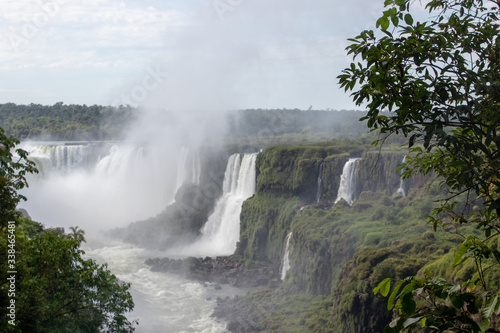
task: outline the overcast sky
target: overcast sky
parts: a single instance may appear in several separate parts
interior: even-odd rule
[[[165,106],[175,108],[279,108],[350,109],[355,108],[348,95],[338,88],[336,76],[352,61],[345,53],[346,39],[367,28],[374,29],[375,23],[382,11],[383,0],[97,0],[0,0],[0,102],[52,104],[61,101],[65,103],[115,105],[124,104]]]

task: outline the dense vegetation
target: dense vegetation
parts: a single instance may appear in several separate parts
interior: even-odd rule
[[[321,141],[325,141],[333,139],[358,137],[367,132],[365,126],[357,120],[361,117],[360,112],[354,111],[329,111],[311,110],[305,111],[297,109],[247,109],[227,113],[226,119],[227,125],[227,136],[233,140],[240,140],[246,144],[254,144],[256,143],[268,145],[299,143]]]
[[[433,0],[426,3],[429,15],[425,22],[415,21],[412,15],[415,4],[408,0],[386,0],[386,9],[377,24],[383,34],[380,38],[372,31],[364,31],[351,40],[352,44],[346,49],[355,57],[360,57],[360,62],[351,64],[339,77],[341,85],[347,90],[353,90],[353,99],[358,105],[367,104],[368,110],[366,118],[368,126],[382,134],[403,133],[413,154],[405,164],[406,175],[435,173],[451,191],[429,218],[435,229],[468,225],[477,229],[481,233],[461,232],[462,243],[457,247],[453,263],[459,267],[469,261],[473,262],[474,275],[455,280],[445,280],[429,271],[420,277],[407,277],[395,286],[388,301],[388,309],[397,308],[396,319],[384,329],[388,332],[423,330],[437,332],[448,330],[455,332],[476,332],[488,330],[492,319],[500,313],[500,293],[497,285],[491,283],[500,264],[500,255],[497,244],[500,233],[500,184],[498,176],[500,172],[500,55],[500,2],[477,0]],[[389,296],[391,280],[386,278],[376,291]],[[460,194],[466,195],[465,204],[459,202]],[[392,111],[388,114],[380,114],[383,109]]]
[[[112,107],[108,106],[66,105],[61,102],[53,105],[41,105],[37,104],[23,105],[17,105],[12,103],[0,104],[0,127],[3,127],[7,134],[22,140],[26,139],[41,140],[95,141],[100,140],[119,140],[124,138],[129,127],[133,125],[133,121],[138,118],[142,110],[128,106]],[[358,112],[348,111],[322,111],[312,110],[308,111],[280,109],[274,110],[251,109],[227,112],[225,118],[227,126],[225,134],[229,144],[269,144],[297,142],[330,140],[334,138],[354,137],[367,131],[358,120],[360,116]]]
[[[398,145],[386,145],[381,152],[355,141],[349,145],[344,142],[332,142],[328,144],[273,147],[260,154],[257,162],[258,174],[256,195],[244,203],[241,216],[241,235],[236,254],[246,260],[281,263],[286,236],[292,231],[290,258],[291,267],[285,280],[278,289],[257,292],[239,299],[234,306],[243,315],[233,314],[241,323],[236,325],[243,332],[381,332],[392,319],[392,313],[386,310],[386,302],[382,296],[374,294],[373,289],[386,278],[401,280],[411,276],[423,276],[425,272],[455,281],[477,277],[473,263],[458,267],[453,266],[454,249],[462,242],[460,234],[479,234],[467,225],[456,229],[446,228],[435,233],[425,222],[439,201],[446,197],[449,188],[440,186],[436,178],[420,174],[406,180],[408,191],[406,197],[397,192],[400,180],[397,170],[406,150]],[[360,178],[355,202],[350,206],[344,201],[334,204],[337,192],[328,188],[337,187],[343,165],[348,157],[362,157],[357,174]],[[491,268],[488,274],[491,288],[500,287],[499,268]],[[323,187],[318,203],[316,195],[319,164],[323,164]],[[461,196],[459,201],[465,201],[467,196]]]
[[[17,140],[7,136],[0,127],[0,250],[2,254],[0,258],[0,315],[0,330],[4,332],[130,332],[135,330],[123,314],[133,309],[134,305],[129,289],[129,284],[120,282],[104,265],[98,265],[92,260],[83,259],[84,252],[80,249],[81,243],[85,241],[83,231],[72,227],[72,233],[67,235],[57,230],[44,230],[42,225],[23,216],[16,209],[16,204],[25,198],[17,193],[27,185],[25,175],[36,171],[34,164],[26,158],[26,152],[18,149],[14,151]]]
[[[19,139],[66,140],[109,140],[122,138],[127,127],[136,116],[137,110],[131,107],[108,107],[95,105],[91,106],[83,105],[67,105],[60,102],[51,106],[38,104],[18,105],[12,103],[0,104],[0,127],[3,127],[7,134]]]

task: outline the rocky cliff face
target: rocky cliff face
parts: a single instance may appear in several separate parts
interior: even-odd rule
[[[373,296],[371,291],[388,271],[394,278],[409,274],[415,274],[433,258],[432,254],[439,250],[441,254],[448,250],[444,243],[433,245],[434,239],[421,240],[421,235],[430,229],[421,220],[432,211],[432,200],[421,194],[429,177],[418,177],[406,182],[405,196],[398,192],[401,182],[398,166],[403,160],[405,151],[369,151],[367,147],[345,144],[328,146],[273,147],[259,154],[257,161],[257,194],[244,203],[241,215],[241,235],[236,254],[246,260],[262,261],[280,265],[283,259],[286,237],[292,231],[289,254],[290,268],[285,279],[276,291],[245,298],[236,302],[231,313],[240,304],[245,311],[254,311],[253,326],[234,330],[243,332],[258,331],[277,332],[289,326],[304,332],[377,332],[386,324],[391,315],[380,309],[383,300]],[[349,158],[360,158],[355,170],[354,202],[350,205],[343,200],[335,204],[344,166]],[[278,294],[285,298],[290,297],[289,302],[275,303]],[[300,298],[300,306],[294,304]],[[282,315],[283,311],[288,311],[289,315]],[[265,307],[258,302],[268,303]],[[296,321],[297,316],[303,319]]]
[[[343,167],[350,157],[360,157],[361,159],[355,172],[357,179],[354,197],[358,199],[363,192],[375,192],[379,195],[391,196],[396,193],[400,183],[400,177],[397,169],[405,154],[399,153],[360,152],[359,147],[347,146],[343,149],[335,146],[302,146],[300,147],[273,147],[260,154],[257,161],[257,192],[255,196],[244,203],[241,218],[241,239],[236,253],[248,259],[275,262],[281,262],[283,255],[284,242],[289,231],[299,231],[293,235],[294,253],[297,268],[303,266],[303,270],[318,278],[316,290],[320,295],[330,291],[331,285],[332,266],[340,266],[353,255],[352,239],[341,234],[335,225],[325,234],[316,235],[314,229],[303,225],[307,221],[324,219],[327,211],[332,208],[337,197]],[[345,204],[337,203],[341,207]],[[363,204],[358,204],[357,209]]]
[[[132,222],[128,227],[111,231],[110,235],[143,247],[155,249],[164,249],[191,242],[199,236],[200,230],[212,211],[216,201],[221,195],[225,168],[229,154],[218,149],[204,148],[199,151],[200,165],[200,177],[198,185],[186,181],[178,190],[173,203],[165,203],[166,209],[156,216],[143,221]]]

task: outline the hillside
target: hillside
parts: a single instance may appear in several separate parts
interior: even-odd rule
[[[473,268],[467,265],[457,268],[452,267],[454,248],[463,241],[458,230],[442,230],[435,232],[426,223],[426,218],[448,191],[431,177],[419,175],[402,181],[397,168],[405,156],[405,150],[397,145],[387,145],[380,151],[358,141],[332,141],[327,143],[269,147],[258,155],[256,164],[257,174],[257,190],[255,195],[243,203],[241,215],[240,240],[232,260],[241,261],[243,266],[232,266],[233,272],[244,271],[251,267],[283,267],[287,239],[290,235],[289,254],[290,267],[285,278],[277,287],[252,293],[246,296],[220,302],[215,314],[230,322],[229,326],[232,332],[380,332],[391,321],[392,313],[386,310],[386,299],[373,293],[373,289],[385,278],[400,280],[412,275],[421,276],[426,268],[434,274],[457,281],[472,278]],[[338,191],[346,162],[355,158],[356,164],[353,170],[352,205],[342,199],[337,202]],[[167,226],[173,220],[158,218],[155,223]],[[500,285],[494,277],[491,284]],[[490,272],[489,277],[499,276]]]

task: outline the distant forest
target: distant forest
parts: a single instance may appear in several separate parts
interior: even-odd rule
[[[0,125],[6,133],[19,139],[83,141],[119,140],[124,138],[129,127],[138,116],[141,110],[130,106],[121,106],[117,107],[93,105],[68,105],[60,102],[50,106],[37,104],[19,105],[12,103],[0,104]],[[228,127],[226,133],[230,138],[248,140],[257,137],[261,139],[278,137],[284,140],[319,141],[345,137],[356,137],[366,132],[366,126],[358,120],[364,115],[359,111],[328,111],[312,110],[304,111],[297,109],[251,109],[228,112],[226,119]]]
[[[46,140],[105,140],[120,139],[128,126],[135,119],[136,109],[129,106],[114,107],[93,105],[67,105],[60,102],[50,106],[37,104],[19,105],[12,103],[0,104],[0,125],[7,133],[21,140],[26,138]]]
[[[290,138],[291,140],[312,141],[322,141],[343,138],[350,138],[357,137],[367,132],[365,124],[358,120],[366,114],[360,111],[349,110],[334,111],[287,109],[248,109],[229,113],[227,117],[228,129],[228,135],[233,138],[248,139],[258,136],[261,140],[267,137],[280,137],[283,139]]]

